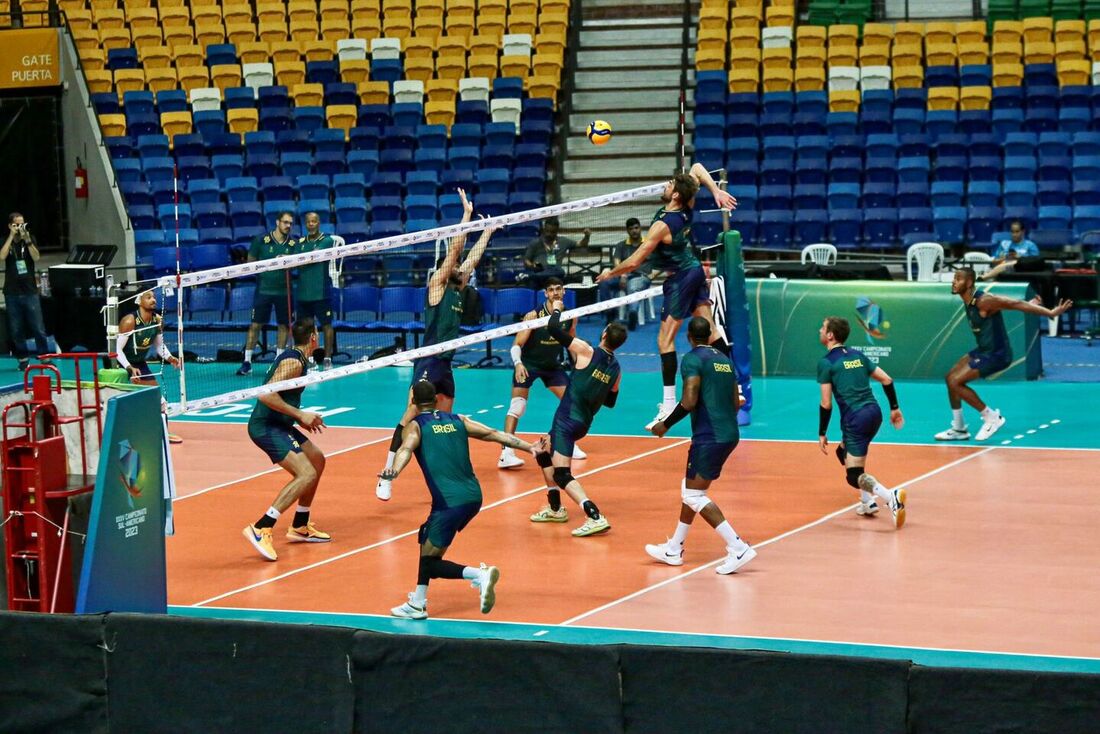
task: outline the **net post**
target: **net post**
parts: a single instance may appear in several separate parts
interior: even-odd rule
[[[119,320],[118,315],[118,300],[117,289],[120,287],[115,284],[113,275],[107,274],[105,278],[106,306],[103,310],[106,342],[104,351],[108,353],[114,352],[117,341]]]
[[[723,234],[730,231],[730,210],[721,207],[722,227]],[[728,182],[727,171],[724,167],[718,170],[719,175],[718,186],[722,191],[726,191]]]
[[[723,245],[719,261],[719,274],[723,276],[726,296],[726,320],[728,336],[731,348],[731,357],[746,403],[738,412],[738,425],[749,425],[751,418],[752,399],[751,370],[752,366],[750,320],[741,236],[739,230],[728,230],[721,235],[720,241]]]

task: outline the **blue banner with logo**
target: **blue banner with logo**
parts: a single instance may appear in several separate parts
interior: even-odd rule
[[[78,613],[113,611],[165,613],[167,604],[165,545],[165,436],[160,408],[160,392],[155,387],[113,397],[107,402],[105,423],[76,607]]]

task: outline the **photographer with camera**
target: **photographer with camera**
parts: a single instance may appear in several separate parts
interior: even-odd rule
[[[9,232],[0,252],[0,258],[5,262],[5,280],[3,290],[6,303],[10,337],[15,347],[14,352],[19,361],[19,369],[25,370],[32,354],[25,349],[25,341],[29,332],[35,341],[38,355],[49,352],[37,286],[35,263],[41,257],[34,238],[30,233],[22,214],[14,212],[9,215],[8,227]]]
[[[570,238],[558,236],[559,222],[555,216],[542,221],[540,236],[531,241],[526,248],[523,259],[526,270],[517,276],[517,282],[541,291],[549,277],[565,281],[566,275],[565,267],[567,258],[574,249],[587,247],[591,232],[585,227],[581,241],[577,242]]]

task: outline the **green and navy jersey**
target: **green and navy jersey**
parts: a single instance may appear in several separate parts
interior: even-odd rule
[[[258,399],[250,417],[249,424],[260,423],[288,428],[295,426],[295,420],[290,416],[271,409]],[[263,384],[271,382],[279,367],[285,360],[298,360],[301,365],[301,372],[299,376],[303,376],[308,372],[309,364],[306,355],[297,348],[288,348],[278,355],[265,376]],[[304,387],[281,391],[278,393],[287,404],[295,408],[300,408],[302,394]]]
[[[672,237],[670,243],[659,243],[648,260],[653,268],[671,273],[673,273],[701,265],[694,254],[690,234],[692,212],[690,208],[671,211],[662,208],[657,211],[650,225],[660,221],[664,222],[669,229]]]
[[[426,296],[426,304],[424,314],[425,331],[423,346],[429,346],[442,343],[459,337],[461,320],[463,312],[463,301],[461,292],[449,285],[445,285],[439,304],[433,306],[427,299],[431,295]],[[437,355],[438,359],[449,360],[454,356],[454,350]]]
[[[831,384],[842,417],[851,411],[872,404],[876,404],[870,385],[870,375],[877,367],[860,352],[843,345],[839,345],[828,352],[819,362],[817,379],[819,384]]]
[[[472,468],[469,447],[469,437],[460,415],[439,411],[419,413],[414,419],[420,430],[420,443],[414,454],[431,493],[433,510],[442,509],[482,501],[482,490]]]
[[[982,316],[980,312],[979,300],[985,295],[985,291],[978,290],[966,307],[966,314],[971,329],[975,335],[979,352],[987,353],[999,353],[1010,352],[1010,346],[1002,311],[997,311],[987,316]]]
[[[299,267],[297,300],[304,302],[308,302],[325,300],[327,296],[327,288],[328,262],[318,262]],[[323,233],[318,239],[312,240],[305,238],[300,239],[298,243],[300,247],[299,252],[309,252],[331,248],[334,244],[332,237]]]
[[[161,330],[161,317],[154,313],[149,321],[142,319],[140,310],[134,314],[135,321],[133,331],[129,336],[123,350],[125,356],[130,364],[138,363],[147,361],[149,351]]]
[[[691,415],[692,439],[726,443],[739,441],[739,431],[737,418],[738,406],[737,394],[738,382],[730,359],[713,347],[700,345],[685,354],[681,362],[681,376],[685,380],[690,377],[700,377],[699,399]]]
[[[543,326],[530,331],[528,337],[521,350],[523,365],[529,369],[548,370],[555,370],[561,367],[562,346],[550,333],[547,327]],[[551,315],[545,304],[536,312],[536,318],[547,317]],[[569,332],[572,326],[572,320],[561,321],[560,327],[562,331]]]
[[[285,243],[279,243],[273,238],[271,232],[267,234],[253,238],[249,248],[249,257],[256,261],[271,259],[298,252],[294,247],[296,243],[293,238],[288,238]],[[285,295],[287,291],[287,270],[275,270],[258,274],[258,293],[265,295]]]
[[[574,369],[558,410],[558,415],[566,415],[572,420],[581,422],[589,426],[619,378],[621,369],[614,354],[601,347],[595,347],[591,360],[586,367]]]

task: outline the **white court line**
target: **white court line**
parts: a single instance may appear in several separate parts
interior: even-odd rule
[[[724,560],[723,557],[634,592],[611,602],[561,622],[562,626],[571,624],[667,585],[679,581],[718,564]],[[754,545],[753,548],[761,548],[817,526],[853,510],[858,503],[854,503],[814,521]],[[1002,447],[993,446],[970,454],[895,486],[895,489],[903,488],[921,481],[972,459]]]
[[[284,470],[276,463],[272,468],[205,488],[192,493],[175,497],[172,503],[177,503],[183,500],[262,476]],[[335,456],[380,443],[389,441],[391,437],[384,436],[374,440],[358,444],[324,454],[327,457]],[[370,430],[368,429],[356,429],[360,430]]]
[[[393,542],[417,534],[418,530],[413,530],[361,547],[343,553],[284,573],[269,579],[226,592],[191,605],[195,607],[203,606],[237,594],[276,582],[295,575]],[[634,455],[601,467],[576,475],[578,479],[626,464],[688,443],[689,439],[683,439],[640,454]],[[533,489],[494,502],[482,507],[481,512],[545,490],[545,483]]]

